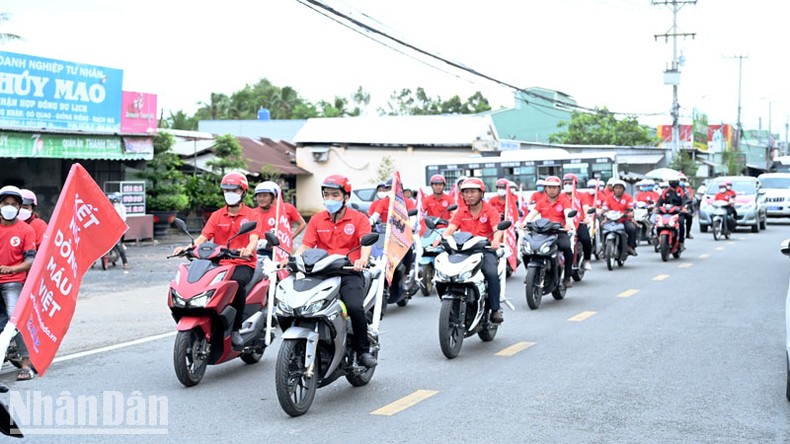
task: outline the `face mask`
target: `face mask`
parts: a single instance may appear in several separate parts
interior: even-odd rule
[[[497,194],[500,196],[505,196],[506,192],[506,190],[504,189],[497,189]]]
[[[563,191],[566,193],[571,193],[573,190],[573,186],[570,184],[564,184],[563,187]]]
[[[721,193],[723,193],[728,189],[724,188],[720,188],[719,191]]]
[[[536,189],[537,192],[542,192],[544,191],[544,187],[542,186],[537,186]]]
[[[377,198],[379,199],[383,199],[387,197],[389,193],[387,192],[377,192]]]
[[[27,221],[32,215],[32,211],[27,209],[20,209],[19,212],[18,217],[23,221]]]
[[[19,212],[19,209],[11,205],[6,205],[1,207],[0,208],[0,215],[2,215],[2,218],[6,220],[14,220],[17,216]]]
[[[324,205],[326,209],[330,214],[334,214],[338,212],[342,208],[343,204],[343,202],[342,201],[330,200],[324,200]]]
[[[234,206],[238,204],[241,200],[242,196],[241,195],[234,192],[225,192],[224,195],[225,202],[230,206]]]

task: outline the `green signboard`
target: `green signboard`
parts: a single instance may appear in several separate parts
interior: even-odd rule
[[[142,159],[151,160],[153,152],[150,138],[134,139],[128,141],[118,136],[69,135],[42,133],[21,133],[0,131],[0,157],[11,158],[48,158],[81,159],[130,160]],[[141,149],[140,145],[151,145],[151,150]],[[139,144],[141,140],[148,143]],[[126,149],[128,144],[132,148]]]

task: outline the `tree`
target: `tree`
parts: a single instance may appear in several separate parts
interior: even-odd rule
[[[635,116],[630,116],[618,121],[613,114],[605,107],[601,109],[597,108],[591,113],[573,111],[570,121],[562,121],[558,123],[558,128],[568,127],[565,131],[549,135],[549,141],[553,143],[579,145],[606,145],[629,146],[657,146],[658,140],[646,126],[640,125]]]
[[[230,134],[216,137],[213,148],[213,152],[216,157],[206,163],[214,173],[220,176],[225,174],[226,170],[241,169],[246,168],[247,164],[243,156],[243,151],[241,146],[236,137]]]
[[[387,105],[388,110],[379,109],[380,114],[393,115],[427,115],[450,114],[470,114],[483,112],[491,109],[487,99],[478,91],[463,102],[457,94],[448,100],[442,100],[441,97],[431,98],[422,87],[418,87],[414,92],[407,88],[392,93]]]
[[[159,127],[165,128],[196,131],[198,128],[198,122],[195,116],[191,117],[182,110],[178,110],[175,114],[171,111],[169,117],[165,119],[160,119]]]
[[[159,211],[182,210],[188,207],[189,200],[185,193],[183,173],[179,169],[182,164],[180,157],[171,149],[175,143],[175,139],[170,133],[160,132],[154,136],[154,158],[146,163],[146,170],[138,174],[139,178],[145,179],[148,183],[146,191],[146,205],[149,210]]]
[[[10,41],[19,40],[22,38],[18,35],[10,33],[0,33],[0,44]],[[4,23],[10,20],[10,15],[7,13],[0,13],[0,24]]]
[[[388,180],[392,178],[392,173],[394,172],[395,168],[392,158],[389,156],[383,156],[381,161],[377,168],[375,177],[371,181],[371,183],[377,184]]]
[[[674,169],[683,173],[687,178],[691,179],[695,177],[699,166],[693,159],[689,151],[681,150],[677,154],[672,160],[670,168]]]

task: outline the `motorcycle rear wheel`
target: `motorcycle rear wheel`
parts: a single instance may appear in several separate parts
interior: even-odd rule
[[[356,387],[360,387],[368,384],[372,378],[374,374],[376,367],[366,369],[364,372],[358,373],[350,373],[346,374],[346,379],[352,386]],[[378,360],[378,350],[371,351],[371,354]]]
[[[463,319],[459,319],[460,305],[463,302],[457,299],[443,299],[440,312],[439,327],[439,340],[442,353],[449,359],[453,359],[459,355],[466,332]]]
[[[283,340],[277,359],[275,374],[275,381],[278,400],[282,409],[289,415],[293,417],[300,416],[308,411],[314,399],[317,388],[317,373],[309,378],[305,376],[306,368],[304,367],[306,350],[306,341],[302,339]]]
[[[526,300],[530,309],[537,309],[540,305],[542,297],[542,289],[539,285],[539,270],[535,267],[528,268],[525,283]]]
[[[614,240],[610,239],[606,241],[604,257],[606,262],[607,268],[609,271],[613,271],[616,260],[616,252]]]
[[[721,221],[717,219],[715,219],[712,224],[712,232],[714,240],[718,241],[720,237],[721,233]]]
[[[662,261],[667,262],[669,257],[669,243],[667,234],[661,234],[659,242],[659,248],[661,256]]]
[[[174,367],[177,378],[185,387],[191,387],[199,383],[204,375],[207,367],[207,360],[199,356],[200,351],[205,345],[205,338],[202,333],[195,330],[181,331],[177,334],[174,345]]]
[[[422,282],[421,291],[424,296],[429,296],[433,289],[433,277],[434,273],[432,264],[426,264],[422,270]]]

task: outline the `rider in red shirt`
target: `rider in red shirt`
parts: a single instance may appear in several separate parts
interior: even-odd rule
[[[459,186],[465,205],[458,210],[450,221],[449,225],[443,234],[445,238],[450,237],[456,231],[468,232],[476,236],[486,237],[490,240],[492,249],[483,253],[482,271],[488,284],[488,300],[491,311],[490,321],[494,323],[503,323],[503,314],[500,308],[500,299],[501,287],[497,269],[498,259],[496,252],[502,243],[504,231],[496,231],[497,226],[501,220],[500,213],[489,204],[483,200],[486,185],[478,178],[468,178]]]
[[[259,232],[264,233],[268,231],[273,231],[277,224],[276,217],[277,215],[276,202],[277,197],[281,191],[280,187],[275,183],[271,181],[266,181],[257,185],[255,189],[255,199],[258,205],[256,212],[258,220],[258,227]],[[291,229],[296,222],[297,228],[291,234],[291,239],[295,239],[306,227],[307,223],[294,206],[284,201],[280,212],[280,222],[286,224]],[[271,255],[271,250],[267,248],[264,253]]]
[[[364,297],[362,270],[368,263],[372,247],[360,247],[362,237],[372,231],[366,215],[346,206],[352,190],[351,185],[347,177],[340,175],[330,175],[322,182],[321,191],[326,210],[320,211],[309,220],[301,246],[295,252],[295,256],[300,255],[309,248],[320,248],[331,254],[339,254],[348,256],[354,266],[354,272],[350,271],[341,276],[340,296],[345,304],[354,332],[355,349],[358,362],[368,368],[376,367],[377,363],[375,358],[370,352],[370,344],[367,335],[360,332],[367,332],[367,320],[363,305]]]
[[[627,242],[628,246],[627,250],[629,255],[638,256],[635,250],[636,246],[636,228],[631,219],[633,214],[634,203],[632,197],[624,191],[626,185],[624,181],[617,179],[612,182],[612,193],[607,196],[603,203],[604,210],[612,210],[624,213],[624,224],[628,239]]]
[[[502,216],[505,212],[505,206],[506,196],[509,185],[508,179],[501,178],[497,180],[496,185],[497,195],[492,197],[488,201],[489,205],[493,206]]]
[[[258,217],[254,210],[246,206],[243,201],[248,189],[248,180],[242,173],[233,172],[227,174],[222,178],[220,186],[224,195],[226,206],[212,213],[198,238],[194,240],[194,245],[198,246],[210,240],[219,245],[226,245],[229,239],[238,233],[242,224],[249,222],[258,222]],[[257,258],[256,253],[257,245],[260,234],[258,226],[253,231],[234,238],[230,241],[230,249],[238,249],[240,258],[224,259],[220,261],[220,265],[235,265],[231,279],[239,283],[238,288],[231,304],[236,311],[231,338],[233,347],[239,347],[243,345],[243,340],[239,332],[242,326],[246,296],[246,286],[252,279]],[[191,247],[179,247],[174,250],[174,255],[180,254],[183,250]]]
[[[657,192],[653,191],[654,183],[652,180],[646,179],[637,183],[637,187],[639,190],[634,197],[635,202],[644,202],[650,207],[654,206],[657,202],[660,196]]]
[[[430,179],[430,185],[433,193],[424,197],[422,201],[423,209],[428,217],[447,218],[448,216],[446,209],[455,202],[453,200],[448,194],[444,192],[446,185],[446,180],[443,175],[435,174]]]
[[[18,218],[27,223],[34,229],[36,241],[36,250],[40,246],[43,240],[43,236],[48,224],[44,220],[39,218],[35,213],[35,209],[37,205],[37,199],[36,195],[33,191],[26,189],[21,189],[20,192],[22,196],[22,205],[20,209]]]
[[[576,210],[577,214],[574,218],[574,222],[576,229],[576,233],[582,245],[583,255],[583,263],[582,265],[585,270],[591,270],[591,265],[590,261],[592,252],[592,242],[589,231],[589,217],[587,212],[591,206],[592,197],[588,194],[584,193],[577,189],[578,179],[575,174],[568,173],[563,176],[563,194],[572,202],[572,208]]]
[[[372,203],[368,211],[369,218],[371,225],[380,222],[386,224],[388,220],[388,213],[390,201],[390,193],[392,185],[392,179],[390,179],[384,184],[384,188],[378,187],[382,189],[385,197],[380,198]],[[405,203],[407,210],[415,209],[416,205],[410,200],[406,198]],[[377,196],[382,197],[382,191],[377,191]]]
[[[732,233],[736,227],[737,213],[735,209],[735,204],[736,192],[731,189],[732,185],[732,181],[728,180],[719,184],[719,192],[714,196],[714,200],[720,200],[728,202],[729,204],[726,208],[728,215],[728,227]]]

